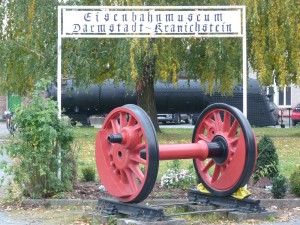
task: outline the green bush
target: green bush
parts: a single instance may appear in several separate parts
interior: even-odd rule
[[[262,178],[266,177],[267,178],[272,179],[278,176],[279,172],[278,167],[279,162],[278,157],[275,146],[272,140],[269,136],[265,135],[260,139],[260,140],[258,144],[258,157],[255,170],[254,171],[253,177],[255,182]]]
[[[46,89],[47,81],[43,80],[35,85],[35,90],[31,94],[28,103],[16,110],[14,121],[18,127],[17,136],[5,147],[7,153],[14,163],[10,164],[6,164],[6,172],[13,175],[13,181],[21,190],[23,194],[33,198],[50,197],[56,194],[68,190],[72,190],[74,178],[74,170],[76,173],[76,153],[73,147],[74,134],[68,121],[58,118],[57,102],[43,96],[43,91]]]
[[[272,187],[271,191],[273,195],[274,198],[278,198],[278,199],[282,198],[286,195],[288,188],[288,181],[286,177],[282,175],[278,175],[278,176],[273,178],[272,183]]]
[[[86,181],[95,181],[95,169],[91,166],[85,166],[87,167],[83,167],[82,170],[83,180]]]
[[[290,183],[292,194],[293,192],[296,196],[300,197],[300,166],[298,165],[294,172],[291,174],[290,179]]]

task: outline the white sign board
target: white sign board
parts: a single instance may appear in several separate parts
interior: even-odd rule
[[[63,10],[63,35],[66,36],[78,34],[80,35],[85,34],[102,36],[135,35],[151,36],[170,35],[185,35],[189,36],[194,35],[196,36],[200,34],[204,35],[208,34],[215,35],[223,34],[232,35],[241,35],[241,10],[210,10],[201,11],[197,10],[187,11],[168,10],[164,11],[160,10],[133,11],[131,10],[127,11],[101,10],[89,10],[85,11]]]

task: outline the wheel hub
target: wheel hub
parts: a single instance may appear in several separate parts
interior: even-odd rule
[[[121,169],[122,170],[126,168],[129,164],[130,163],[128,159],[129,159],[128,155],[129,155],[128,151],[125,149],[123,149],[118,147],[114,149],[113,155],[113,159],[112,164],[113,162],[117,169]]]
[[[228,157],[228,144],[226,139],[222,136],[218,135],[219,136],[215,136],[212,141],[213,142],[217,143],[220,149],[218,155],[214,157],[213,158],[216,164],[221,165],[225,163]]]

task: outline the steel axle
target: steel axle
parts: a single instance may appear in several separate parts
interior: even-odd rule
[[[196,172],[200,181],[213,195],[220,196],[226,196],[232,194],[240,187],[244,186],[248,181],[252,173],[256,160],[256,141],[251,127],[248,121],[238,109],[224,104],[213,104],[205,109],[199,117],[194,130],[192,143],[188,144],[168,144],[158,145],[155,131],[150,119],[147,115],[140,107],[133,105],[127,105],[114,109],[106,118],[101,129],[98,133],[96,141],[96,162],[99,175],[102,183],[110,194],[122,202],[139,202],[144,200],[151,192],[155,184],[158,171],[159,160],[193,159]]]
[[[208,143],[200,139],[197,143],[185,144],[159,145],[159,160],[165,160],[186,159],[197,159],[204,160],[208,158],[215,158],[217,159],[222,158],[226,158],[228,150],[227,149],[227,144],[224,138],[223,142],[219,141],[211,142]],[[116,134],[110,134],[107,139],[110,143],[114,143],[125,144],[126,140],[121,133]],[[141,158],[146,159],[146,153],[143,149],[141,152]]]

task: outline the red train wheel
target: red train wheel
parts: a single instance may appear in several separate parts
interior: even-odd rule
[[[135,105],[127,105],[114,109],[106,118],[101,129],[98,133],[96,141],[96,152],[95,150],[97,168],[100,179],[102,183],[110,194],[122,202],[141,202],[150,194],[156,181],[159,162],[159,158],[158,145],[155,130],[151,121],[147,114],[139,107]],[[146,153],[146,157],[142,157],[142,151]]]
[[[253,171],[256,160],[256,141],[251,127],[248,121],[240,111],[234,107],[219,103],[211,105],[205,109],[199,117],[194,130],[192,142],[194,143],[200,140],[203,140],[207,142],[217,142],[222,145],[224,150],[222,155],[220,156],[209,158],[203,161],[194,158],[194,167],[201,183],[213,194],[217,196],[227,196],[237,191],[238,188],[244,186],[248,181]]]

